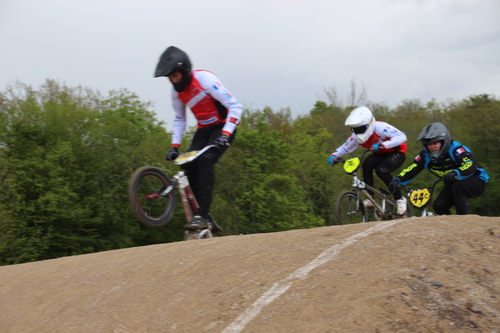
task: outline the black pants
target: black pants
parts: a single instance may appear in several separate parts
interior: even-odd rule
[[[213,194],[213,190],[215,183],[215,164],[227,149],[227,147],[220,149],[214,148],[210,149],[192,162],[182,165],[189,180],[191,187],[200,207],[198,214],[205,218],[209,218],[207,214],[210,210],[210,206],[212,202]],[[188,151],[203,149],[206,145],[213,144],[214,140],[220,136],[224,123],[196,130]],[[236,130],[230,137],[229,142],[232,143],[236,134]]]
[[[403,164],[406,158],[405,154],[400,152],[391,152],[393,153],[381,154],[372,154],[366,157],[362,165],[363,173],[363,180],[367,185],[374,186],[374,179],[373,170],[381,180],[387,185],[392,181],[393,177],[391,173]],[[401,193],[399,190],[394,193],[394,199],[397,200],[402,197]]]
[[[477,176],[474,175],[463,180],[456,181],[445,185],[434,202],[433,207],[436,213],[440,215],[449,215],[451,207],[455,206],[458,215],[464,215],[469,214],[469,198],[479,197],[485,191],[487,183],[482,180]]]

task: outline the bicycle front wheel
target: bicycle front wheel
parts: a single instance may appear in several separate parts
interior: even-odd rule
[[[166,188],[171,185],[169,178],[161,169],[151,166],[145,166],[137,170],[130,178],[128,189],[128,193],[129,203],[135,216],[144,224],[150,227],[159,227],[165,225],[172,217],[175,206],[175,194],[173,188],[167,195],[162,195]]]
[[[367,215],[365,207],[362,202],[358,197],[356,193],[352,191],[343,191],[337,198],[335,206],[338,224],[352,224],[356,223],[367,222]]]

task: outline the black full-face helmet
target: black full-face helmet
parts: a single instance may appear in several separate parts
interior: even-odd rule
[[[182,72],[182,78],[181,82],[172,84],[177,92],[182,92],[187,86],[191,81],[191,71],[192,67],[191,62],[187,54],[183,51],[174,46],[170,46],[165,50],[161,56],[155,71],[155,77],[169,76],[170,75],[177,71]]]
[[[427,152],[431,158],[434,162],[439,160],[442,156],[446,154],[451,143],[451,138],[448,130],[445,125],[439,122],[435,122],[425,127],[421,133],[418,138],[422,143]],[[441,140],[441,149],[437,152],[430,152],[427,147],[427,144],[436,142]]]

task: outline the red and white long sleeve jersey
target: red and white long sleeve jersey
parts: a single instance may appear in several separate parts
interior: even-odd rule
[[[398,151],[404,153],[407,151],[407,144],[405,143],[407,140],[406,134],[395,127],[383,121],[376,121],[374,132],[367,141],[360,145],[366,148],[369,149],[375,144],[381,144],[384,148],[374,153],[377,154],[383,154]],[[353,133],[342,146],[339,147],[331,154],[337,157],[341,157],[354,151],[360,144],[356,140],[356,135]]]
[[[223,127],[222,132],[230,136],[239,124],[243,110],[242,106],[223,84],[214,73],[204,70],[193,70],[191,83],[180,93],[172,88],[172,102],[175,113],[174,126],[174,130],[172,140],[172,145],[180,145],[187,124],[186,111],[186,107],[189,107],[197,120],[197,128],[203,128],[222,123],[225,123]]]

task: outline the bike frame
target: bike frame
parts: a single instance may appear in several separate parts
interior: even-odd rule
[[[196,199],[192,190],[187,176],[184,170],[179,170],[172,178],[172,184],[168,187],[165,190],[161,195],[164,196],[168,195],[170,191],[172,191],[174,187],[178,188],[187,221],[191,221],[196,213],[197,215],[199,209],[199,205]],[[209,228],[196,231],[185,231],[185,240],[199,239],[204,238],[213,238],[210,225]]]
[[[382,193],[382,192],[369,185],[357,177],[357,170],[352,175],[353,177],[352,192],[353,190],[361,201],[361,197],[360,192],[362,192],[365,196],[374,206],[378,214],[382,216],[389,215],[386,211],[386,202],[389,202],[393,207],[397,206],[395,201],[387,197],[386,193]],[[381,198],[381,206],[374,198],[368,191],[372,192],[377,196]]]
[[[173,179],[173,183],[176,184],[180,194],[181,199],[185,213],[187,221],[191,221],[196,214],[197,214],[199,209],[199,205],[196,199],[190,186],[188,178],[183,170],[181,170],[174,175]]]
[[[187,221],[191,221],[195,215],[197,215],[199,209],[199,205],[190,186],[188,178],[185,174],[185,170],[181,170],[173,177],[178,187],[185,213]],[[183,154],[176,158],[174,162],[177,165],[182,165],[190,162],[194,160],[199,156],[211,148],[215,147],[215,145],[208,145],[198,151],[194,151]],[[192,239],[211,238],[213,237],[211,224],[208,228],[196,231],[185,231],[185,239],[188,240]]]

